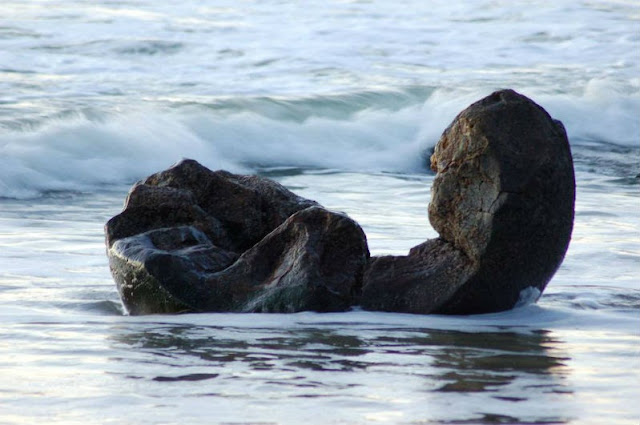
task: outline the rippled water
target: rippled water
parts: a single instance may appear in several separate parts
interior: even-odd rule
[[[174,4],[144,0],[86,1],[3,1],[0,17],[0,423],[115,424],[576,424],[638,424],[640,415],[640,237],[640,56],[640,6],[627,1],[509,3],[490,0],[457,4],[441,1],[230,2],[190,0]],[[427,209],[432,178],[424,162],[440,134],[459,110],[498,87],[512,87],[537,101],[567,126],[576,167],[577,195],[575,228],[567,258],[538,303],[497,314],[462,317],[408,315],[355,311],[339,314],[212,314],[133,317],[125,316],[107,266],[102,225],[120,210],[130,183],[187,156],[210,166],[272,177],[303,196],[350,215],[363,226],[373,255],[400,254],[437,233],[428,224]]]
[[[602,188],[588,187],[579,191],[576,229],[569,257],[539,303],[504,313],[466,317],[420,316],[353,311],[341,314],[304,313],[288,315],[203,314],[199,315],[124,317],[106,265],[101,224],[118,210],[125,191],[106,192],[99,195],[58,195],[31,201],[3,201],[1,227],[4,269],[0,282],[3,328],[0,349],[2,419],[9,423],[53,422],[62,423],[372,423],[600,423],[604,418],[612,423],[634,423],[640,412],[631,402],[638,393],[638,316],[640,292],[637,288],[637,220],[631,220],[638,202],[637,185],[627,186],[628,194],[618,193],[617,213],[598,214]],[[364,225],[373,253],[400,253],[434,233],[425,220],[430,177],[311,172],[282,176],[269,172],[297,192],[320,199],[329,207],[344,209]]]

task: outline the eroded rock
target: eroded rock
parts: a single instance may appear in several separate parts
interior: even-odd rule
[[[186,160],[137,184],[130,192],[122,213],[108,221],[105,230],[111,270],[126,308],[133,314],[189,312],[251,312],[344,311],[359,301],[364,309],[416,313],[472,314],[500,311],[514,307],[522,294],[540,294],[562,262],[570,240],[574,214],[575,187],[572,159],[564,127],[533,101],[511,90],[501,90],[475,103],[460,113],[444,132],[430,160],[435,173],[428,218],[441,237],[420,244],[407,255],[370,258],[364,233],[357,223],[342,214],[333,213],[267,179],[209,170],[195,161]]]
[[[192,302],[185,302],[184,297],[175,297],[175,287],[180,287],[184,290],[201,287],[206,276],[224,269],[234,263],[239,256],[235,253],[227,251],[212,244],[208,237],[194,226],[180,226],[156,229],[115,241],[108,251],[111,270],[123,303],[131,315],[198,311],[203,310]]]
[[[429,207],[429,220],[447,247],[447,255],[440,254],[442,243],[427,244],[418,256],[414,251],[405,257],[373,259],[365,277],[362,300],[364,308],[387,309],[380,297],[394,297],[406,300],[394,311],[461,314],[483,313],[510,309],[516,304],[522,291],[534,288],[541,293],[561,263],[569,244],[574,215],[575,186],[572,159],[564,127],[533,101],[511,90],[502,90],[473,104],[458,115],[442,136],[431,158],[432,169],[437,173],[432,188],[432,197]],[[437,294],[421,304],[412,301],[421,291],[427,294]],[[381,269],[381,264],[387,264],[395,270],[382,275],[374,271]],[[445,280],[440,269],[453,270]],[[461,252],[454,255],[452,249]]]
[[[441,239],[431,239],[411,249],[408,256],[386,256],[372,257],[364,277],[365,286],[361,301],[362,307],[367,310],[414,313],[429,313],[440,307],[466,282],[473,272],[473,264],[463,252],[453,247],[453,245]]]
[[[132,314],[168,313],[196,311],[247,311],[290,312],[306,310],[327,311],[342,311],[354,304],[354,296],[360,291],[363,270],[369,256],[365,235],[357,224],[346,216],[328,211],[315,202],[299,197],[273,181],[253,176],[240,176],[222,171],[212,172],[193,160],[186,160],[167,170],[149,177],[131,190],[123,212],[109,221],[105,228],[111,270],[126,308]]]

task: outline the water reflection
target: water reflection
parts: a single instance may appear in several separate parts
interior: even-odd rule
[[[411,412],[407,418],[411,424],[434,423],[501,423],[518,424],[541,423],[566,423],[571,419],[562,412],[521,408],[529,403],[538,403],[551,395],[568,397],[572,391],[566,379],[569,372],[562,342],[545,330],[532,331],[496,328],[489,332],[475,332],[412,328],[380,327],[372,324],[320,323],[291,329],[277,328],[147,324],[115,333],[111,341],[120,349],[132,350],[138,354],[136,365],[126,364],[118,372],[126,378],[169,385],[183,384],[184,397],[219,397],[287,403],[300,398],[339,401],[348,400],[361,410],[365,407]],[[457,409],[438,409],[438,405],[460,405]],[[132,363],[131,355],[112,360]]]
[[[113,340],[136,348],[158,357],[158,361],[167,365],[180,366],[186,356],[193,356],[205,362],[210,367],[224,367],[230,363],[239,362],[246,364],[251,370],[262,370],[279,369],[283,370],[308,369],[316,371],[331,370],[347,371],[366,368],[368,363],[350,359],[368,353],[366,345],[358,336],[339,334],[327,329],[312,329],[282,330],[253,328],[249,329],[221,327],[197,327],[180,325],[164,327],[118,335]]]
[[[546,348],[558,346],[558,341],[552,338],[547,331],[542,330],[531,334],[508,332],[492,333],[440,332],[430,332],[433,342],[445,347],[440,354],[436,355],[433,365],[446,370],[438,377],[442,380],[449,381],[437,390],[442,391],[452,391],[467,392],[495,390],[495,387],[509,384],[524,374],[551,375],[556,378],[549,381],[549,389],[558,389],[562,387],[562,376],[566,373],[565,362],[567,358],[553,356]],[[521,400],[517,397],[508,397],[514,401]]]

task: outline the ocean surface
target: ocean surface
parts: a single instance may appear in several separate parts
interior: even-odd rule
[[[0,6],[0,424],[433,424],[640,424],[640,77],[640,6],[637,1],[573,0],[512,2],[502,1],[304,1],[3,0]],[[499,88],[512,88],[530,97],[566,125],[574,156],[577,184],[575,230],[565,261],[539,301],[504,313],[473,316],[425,316],[354,311],[338,314],[210,314],[127,316],[120,303],[105,254],[103,224],[120,211],[130,184],[183,158],[194,158],[210,168],[269,176],[299,194],[350,215],[364,227],[373,254],[405,254],[413,246],[436,235],[426,216],[433,176],[425,166],[429,151],[459,110]]]

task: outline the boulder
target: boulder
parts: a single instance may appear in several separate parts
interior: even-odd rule
[[[113,241],[157,228],[188,224],[193,225],[207,235],[215,245],[236,252],[243,252],[252,246],[296,212],[318,204],[314,201],[299,197],[279,184],[271,180],[254,176],[236,175],[223,170],[212,171],[193,160],[187,159],[164,171],[154,174],[133,186],[127,198],[123,212],[108,221],[105,229],[108,247],[112,245]]]
[[[260,177],[235,175],[224,171],[213,172],[192,160],[186,160],[169,169],[154,175],[133,187],[126,202],[124,211],[107,222],[105,229],[110,267],[123,302],[130,314],[230,311],[291,312],[306,310],[325,311],[343,311],[351,306],[361,287],[363,270],[369,256],[365,235],[357,224],[345,215],[327,211],[315,202],[299,197],[277,183]]]
[[[457,116],[441,137],[431,158],[431,167],[437,173],[432,186],[432,197],[429,207],[429,220],[441,237],[435,242],[430,241],[413,249],[408,256],[373,258],[365,275],[362,300],[363,308],[421,313],[468,314],[494,312],[513,308],[523,293],[541,293],[561,263],[568,247],[574,219],[575,183],[571,153],[564,126],[531,100],[511,90],[502,90],[474,103]]]
[[[345,215],[332,212],[268,179],[209,170],[193,160],[184,161],[135,185],[129,194],[123,211],[106,223],[105,230],[110,267],[125,307],[132,314],[191,312],[255,312],[344,311],[360,301],[363,309],[415,313],[475,314],[511,309],[524,297],[539,296],[563,260],[571,235],[574,215],[575,185],[571,153],[564,127],[533,101],[511,90],[501,90],[475,103],[460,113],[442,135],[430,159],[435,174],[428,218],[440,237],[415,246],[408,255],[369,258],[366,238],[360,226]]]

